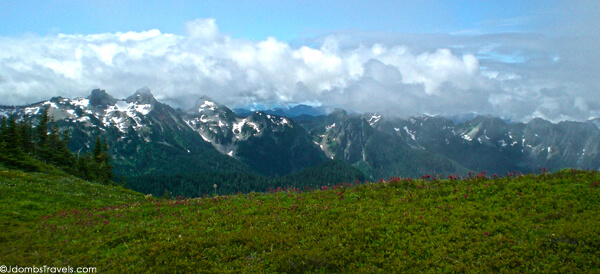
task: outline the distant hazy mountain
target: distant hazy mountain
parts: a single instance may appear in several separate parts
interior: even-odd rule
[[[293,118],[301,116],[319,116],[327,114],[327,109],[323,107],[316,107],[305,105],[300,104],[292,107],[273,108],[264,110],[261,111],[268,114],[276,115],[284,117]],[[233,110],[236,114],[245,117],[250,115],[255,112],[244,108],[237,108]]]

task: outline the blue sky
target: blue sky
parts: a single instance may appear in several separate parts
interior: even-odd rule
[[[65,0],[27,1],[4,0],[0,2],[0,35],[16,36],[31,33],[42,35],[57,33],[78,34],[87,34],[111,32],[143,31],[153,29],[159,29],[165,33],[184,34],[184,23],[199,18],[215,18],[221,31],[234,37],[258,40],[273,36],[281,40],[288,41],[321,35],[343,30],[378,31],[409,33],[446,33],[475,30],[485,32],[514,31],[535,31],[534,27],[526,24],[536,16],[555,7],[554,1],[275,1],[192,1],[188,0],[172,1],[159,1],[151,0],[141,1],[123,0],[87,1]]]
[[[600,117],[600,1],[590,0],[556,1],[356,1],[156,1],[100,0],[84,1],[68,0],[24,1],[2,0],[0,6],[0,104],[26,104],[56,96],[75,97],[87,96],[92,89],[101,88],[118,98],[125,98],[140,87],[148,86],[159,100],[177,107],[190,107],[196,98],[205,95],[231,107],[254,105],[274,106],[302,103],[344,108],[359,112],[374,112],[403,117],[420,113],[450,115],[468,113],[491,114],[519,121],[540,117],[553,121],[572,120],[587,120]]]

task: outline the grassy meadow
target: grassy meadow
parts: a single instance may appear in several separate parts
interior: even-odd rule
[[[189,199],[159,199],[114,186],[106,186],[59,174],[26,173],[2,169],[0,173],[0,264],[11,266],[95,266],[102,273],[277,272],[367,272],[382,273],[414,271],[451,272],[600,272],[600,172],[566,170],[551,174],[494,176],[487,176],[483,173],[464,178],[435,179],[426,177],[417,180],[394,178],[372,182],[354,182],[308,190],[279,189],[266,193],[256,193]]]

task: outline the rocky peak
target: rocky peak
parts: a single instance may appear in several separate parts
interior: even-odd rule
[[[157,101],[153,95],[148,87],[144,87],[144,88],[139,89],[132,95],[128,97],[125,101],[129,103],[148,104],[153,105],[158,102]]]
[[[193,107],[187,110],[187,114],[191,117],[204,117],[203,119],[219,120],[226,124],[230,124],[235,121],[238,117],[232,110],[225,106],[215,101],[207,96],[201,96],[196,102]]]
[[[209,97],[204,95],[199,98],[194,105],[188,112],[192,113],[196,113],[210,111],[214,111],[222,106]]]
[[[90,105],[95,107],[106,108],[109,106],[114,105],[117,101],[115,98],[110,95],[104,90],[98,89],[94,89],[91,93],[86,99],[89,99],[89,103]]]

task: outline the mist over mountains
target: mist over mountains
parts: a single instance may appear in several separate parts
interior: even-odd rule
[[[323,109],[305,106],[249,112],[235,111],[205,96],[200,97],[191,109],[176,109],[157,100],[148,88],[143,88],[124,99],[118,99],[99,89],[93,90],[87,98],[66,98],[58,97],[25,106],[0,107],[0,116],[16,115],[18,119],[35,122],[38,115],[46,107],[61,131],[69,130],[71,137],[69,145],[72,151],[83,153],[91,148],[89,141],[99,135],[109,142],[116,175],[141,176],[156,174],[179,174],[204,171],[238,172],[266,176],[283,176],[317,166],[332,159],[345,162],[371,179],[388,178],[392,176],[415,177],[427,174],[446,176],[453,174],[465,175],[470,171],[502,174],[515,171],[526,173],[543,168],[554,170],[571,167],[596,170],[600,168],[600,123],[598,119],[582,122],[567,121],[554,123],[538,118],[525,123],[511,123],[494,116],[449,117],[418,115],[403,119],[372,113],[357,114],[338,109],[325,115]]]

